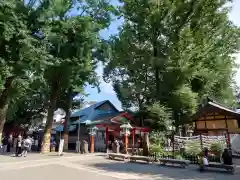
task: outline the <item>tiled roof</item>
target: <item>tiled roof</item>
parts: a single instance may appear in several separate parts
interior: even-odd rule
[[[221,104],[216,102],[217,101],[208,101],[206,105],[201,108],[194,114],[192,115],[192,119],[193,121],[197,121],[200,116],[204,116],[203,115],[207,110],[207,109],[212,107],[220,109],[223,111],[228,112],[226,113],[231,113],[233,115],[238,117],[240,116],[240,112],[237,111],[222,105]]]
[[[105,100],[92,105],[86,108],[81,109],[77,111],[73,112],[71,117],[79,117],[80,119],[76,121],[75,121],[71,124],[75,124],[79,123],[79,120],[82,123],[86,121],[86,120],[90,120],[92,121],[101,119],[105,117],[114,116],[120,113],[119,112],[112,104],[113,108],[113,110],[109,111],[99,110],[95,109],[107,102],[111,104],[111,102],[107,100]]]
[[[61,125],[57,126],[57,127],[52,130],[54,130],[58,132],[64,131],[64,126],[62,125]],[[76,129],[76,125],[70,125],[68,129],[69,132],[70,130],[70,132],[75,130]]]
[[[111,116],[116,116],[120,113],[109,100],[105,100],[105,101],[98,102],[88,107],[82,109],[76,110],[72,113],[71,117],[79,117],[79,120],[77,120],[69,124],[75,125],[73,124],[83,123],[88,120],[93,121],[102,119],[107,118]],[[113,111],[99,110],[95,109],[107,102],[111,104],[113,107]],[[60,125],[55,128],[55,129],[59,130],[63,129],[63,125]]]
[[[83,115],[87,115],[91,114],[92,111],[96,108],[107,102],[107,100],[99,102],[98,102],[89,106],[89,107],[84,108],[76,110],[72,113],[71,117],[78,117]]]
[[[213,102],[208,102],[208,104],[223,110],[226,111],[233,113],[240,114],[240,113],[235,110],[229,108],[221,105],[219,103]]]

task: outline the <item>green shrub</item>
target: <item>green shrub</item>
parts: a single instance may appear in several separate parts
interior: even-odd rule
[[[180,154],[176,154],[178,155],[175,155],[175,159],[183,160],[184,159]]]
[[[200,155],[198,154],[202,151],[201,148],[200,142],[194,141],[187,141],[185,145],[185,154],[187,155],[191,155],[195,156]]]
[[[159,144],[151,144],[150,147],[150,153],[154,154],[155,153],[159,155],[159,154],[163,154],[164,151],[161,145]]]
[[[167,135],[162,132],[158,131],[152,131],[149,135],[149,139],[151,144],[160,145],[160,146],[164,145],[165,140],[166,142],[166,138],[165,135]]]
[[[164,146],[165,134],[162,132],[156,131],[152,131],[154,132],[151,132],[149,137],[150,141],[150,153],[152,154],[156,154],[158,156],[162,155],[164,153],[163,144]]]
[[[223,143],[219,142],[216,142],[212,143],[210,147],[210,151],[216,153],[217,156],[220,156],[222,153],[224,149],[224,147]]]

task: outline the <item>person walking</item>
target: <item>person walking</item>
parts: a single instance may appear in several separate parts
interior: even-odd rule
[[[11,148],[13,147],[13,137],[11,133],[8,138],[7,151],[7,152],[11,152]]]
[[[16,153],[15,154],[17,158],[20,154],[21,156],[22,150],[22,138],[20,134],[17,139],[16,146]]]
[[[34,143],[34,138],[29,136],[28,135],[28,139],[32,142],[30,143],[29,152],[33,151],[32,150],[32,146]]]
[[[28,152],[30,149],[32,142],[29,136],[27,138],[23,140],[22,147],[22,151],[23,149],[22,154],[25,158],[26,157]]]
[[[2,140],[2,149],[1,153],[4,154],[7,152],[8,138],[5,136]]]
[[[15,137],[13,139],[13,147],[15,152],[16,152],[17,144],[17,139],[19,138]]]

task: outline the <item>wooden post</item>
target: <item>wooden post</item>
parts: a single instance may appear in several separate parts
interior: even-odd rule
[[[174,138],[174,133],[173,131],[172,140],[172,145],[173,143],[172,150],[172,156],[174,157],[172,157],[174,160],[175,152],[174,154],[175,145],[174,140],[175,136]]]
[[[132,129],[132,147],[134,150],[135,142],[135,129]]]
[[[228,130],[227,131],[225,135],[226,142],[227,146],[228,149],[232,149],[231,148],[230,136]]]
[[[226,140],[227,148],[230,149],[231,149],[231,143],[228,129],[227,117],[225,115],[224,119],[225,117],[225,125],[227,130],[226,133]]]
[[[203,149],[202,134],[201,132],[200,134],[200,141],[201,149]]]
[[[109,133],[108,128],[108,127],[106,127],[106,143],[105,141],[106,145],[106,149],[108,149]]]
[[[94,135],[90,135],[90,153],[94,153]]]
[[[134,147],[135,149],[135,129],[132,129],[132,154],[135,154]]]
[[[124,146],[124,153],[126,153],[127,155],[128,151],[128,136],[125,132],[124,137],[124,143],[125,141]]]

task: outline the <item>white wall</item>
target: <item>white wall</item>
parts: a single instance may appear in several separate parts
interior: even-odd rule
[[[230,136],[231,144],[233,152],[234,155],[238,155],[235,153],[234,154],[235,151],[239,153],[240,153],[240,134],[231,134]]]

